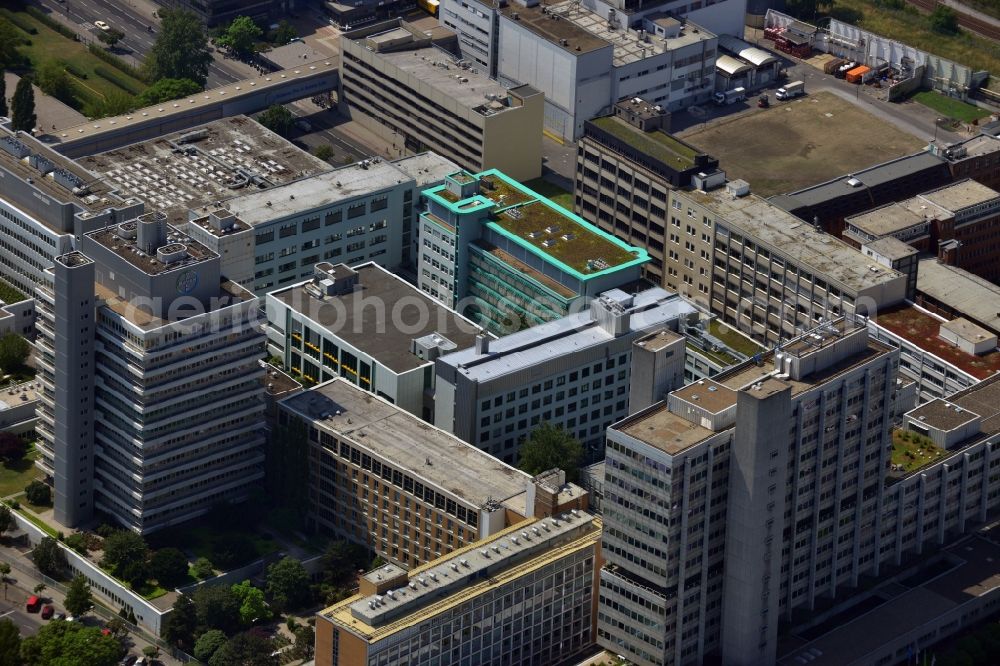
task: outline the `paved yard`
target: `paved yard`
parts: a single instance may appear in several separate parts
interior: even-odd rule
[[[754,191],[765,196],[791,191],[884,161],[920,150],[926,143],[883,121],[855,104],[827,92],[817,92],[789,102],[774,102],[770,109],[757,109],[678,133],[682,139],[717,158],[730,179],[742,178],[751,183]]]

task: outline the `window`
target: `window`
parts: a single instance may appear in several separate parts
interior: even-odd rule
[[[329,226],[338,222],[342,221],[342,211],[336,210],[338,211],[332,211],[327,213],[325,219],[325,225]]]
[[[303,232],[311,231],[319,228],[320,224],[320,219],[317,215],[316,217],[306,219],[302,221],[302,226],[301,228]]]
[[[255,240],[256,244],[259,245],[270,242],[274,240],[274,229],[268,231],[256,234]]]
[[[297,223],[289,223],[291,224],[282,225],[279,230],[279,238],[285,238],[297,234]]]
[[[388,197],[386,195],[382,195],[372,199],[370,209],[372,212],[380,210],[387,208],[387,201]]]
[[[361,216],[366,213],[366,202],[358,202],[348,207],[347,214],[348,219],[353,219]]]

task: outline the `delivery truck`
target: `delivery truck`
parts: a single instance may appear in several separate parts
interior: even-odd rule
[[[738,87],[728,91],[720,92],[716,92],[713,97],[716,105],[722,106],[731,104],[740,101],[744,101],[746,98],[746,92],[744,87]]]
[[[795,98],[805,94],[804,86],[804,82],[800,80],[789,83],[780,88],[776,91],[775,96],[778,100],[787,100]]]

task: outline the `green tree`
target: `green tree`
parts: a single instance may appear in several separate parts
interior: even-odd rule
[[[932,30],[941,34],[948,35],[956,35],[959,31],[958,16],[954,9],[942,4],[937,4],[928,18],[929,25]]]
[[[239,16],[233,20],[218,40],[217,43],[241,55],[248,55],[254,53],[256,43],[263,33],[260,27],[251,19],[245,16]]]
[[[279,662],[277,656],[271,656],[274,651],[274,642],[269,639],[254,632],[246,632],[237,635],[230,639],[226,644],[219,648],[208,662],[209,666],[276,666]]]
[[[17,526],[17,524],[13,514],[8,506],[0,504],[0,536],[4,532],[14,530]]]
[[[65,572],[68,566],[65,554],[56,539],[47,536],[42,538],[38,545],[32,550],[31,555],[32,561],[41,573],[53,578],[58,578]]]
[[[300,561],[291,557],[286,557],[267,568],[266,579],[266,591],[273,604],[279,612],[300,607],[309,601],[310,589],[310,578]]]
[[[0,70],[22,64],[23,58],[16,48],[22,43],[22,39],[19,34],[15,26],[8,20],[4,18],[0,18]]]
[[[256,553],[253,543],[246,535],[238,533],[228,533],[217,539],[212,547],[212,553],[213,561],[223,568],[230,568],[247,562],[254,558]]]
[[[8,108],[6,92],[6,81],[2,64],[0,62],[0,116],[6,117],[9,111]],[[2,40],[2,36],[0,36],[0,40]],[[0,54],[0,58],[2,58],[2,54]]]
[[[222,585],[203,585],[197,589],[194,595],[194,600],[198,625],[201,630],[218,629],[229,635],[235,632],[240,626],[240,602],[229,587]]]
[[[47,589],[47,585],[43,583],[39,583],[34,586],[33,591],[34,594],[39,596]]]
[[[208,39],[203,25],[195,14],[187,10],[160,8],[158,11],[161,22],[160,30],[155,43],[145,59],[146,74],[154,81],[166,78],[179,79],[189,79],[204,87],[212,59],[208,44]]]
[[[85,577],[81,575],[77,575],[72,580],[67,591],[65,599],[65,606],[68,612],[74,616],[81,616],[93,608],[93,600],[90,589],[90,586]]]
[[[318,146],[313,150],[313,155],[322,160],[326,161],[332,158],[334,152],[332,147],[328,144],[322,144]]]
[[[14,130],[29,132],[35,127],[37,120],[35,113],[34,93],[30,77],[24,76],[18,82],[11,100],[11,124]],[[12,342],[12,338],[21,338],[13,334],[6,334],[0,341],[0,368],[5,372],[9,372],[7,362],[15,356],[6,349],[16,350],[25,348],[19,346]],[[26,350],[20,360],[27,356]]]
[[[562,428],[543,421],[522,443],[519,450],[519,468],[533,475],[555,468],[564,469],[568,481],[574,481],[578,478],[579,467],[584,454],[581,444]]]
[[[193,646],[198,623],[196,606],[192,598],[186,595],[180,595],[172,606],[172,611],[167,617],[163,630],[162,637],[169,643],[184,650],[190,650]]]
[[[312,656],[315,640],[315,632],[312,626],[304,625],[294,630],[295,642],[295,651],[298,658],[307,659]]]
[[[128,635],[128,627],[124,618],[120,617],[114,617],[107,622],[105,626],[111,633],[111,635],[120,640]]]
[[[253,586],[248,579],[238,584],[232,586],[232,592],[240,604],[239,612],[241,621],[244,625],[249,625],[259,620],[269,619],[271,614],[264,597],[263,591]]]
[[[143,655],[149,660],[154,660],[159,657],[160,651],[158,647],[154,645],[148,645],[142,648]]]
[[[90,541],[86,534],[80,532],[69,535],[64,541],[65,545],[77,552],[81,554],[86,555],[89,549]]]
[[[72,103],[74,94],[73,85],[66,69],[65,64],[57,60],[50,59],[43,61],[36,71],[37,84],[44,93],[68,104]]]
[[[0,583],[6,583],[7,578],[11,572],[11,565],[6,562],[0,562]]]
[[[0,622],[0,666],[21,666],[20,656],[21,640],[18,627],[8,618],[3,618]]]
[[[214,576],[214,570],[212,562],[207,557],[199,557],[192,563],[191,572],[197,579],[205,579]]]
[[[115,28],[111,28],[108,30],[101,30],[97,36],[100,41],[108,45],[109,48],[113,49],[115,45],[125,37],[125,33]]]
[[[287,20],[282,19],[279,23],[277,28],[274,33],[273,42],[278,45],[284,45],[288,43],[298,35],[294,27],[289,24]]]
[[[188,577],[188,562],[186,557],[178,548],[163,548],[155,552],[150,559],[149,572],[152,577],[156,579],[162,587],[174,587],[183,582]]]
[[[48,506],[51,502],[51,489],[48,485],[37,479],[30,482],[24,489],[26,498],[29,503],[36,506]]]
[[[141,106],[149,106],[175,99],[185,98],[198,92],[202,89],[194,80],[183,78],[179,79],[173,78],[165,78],[157,81],[141,93],[137,98],[137,103]]]
[[[0,338],[0,370],[9,374],[21,368],[30,353],[30,345],[23,337],[14,333],[9,333]],[[30,117],[26,119],[22,114],[24,122],[30,121],[30,126],[14,128],[30,131],[35,125],[34,106],[34,99],[30,79],[22,78],[18,83],[12,103],[13,123],[18,123],[19,106],[30,105]],[[27,93],[27,103],[25,99],[25,89]]]
[[[137,106],[136,98],[124,92],[117,90],[109,90],[105,94],[103,99],[91,101],[84,105],[82,113],[88,117],[93,119],[126,114],[134,110]]]
[[[100,565],[111,571],[117,576],[135,586],[142,584],[146,579],[148,572],[147,560],[149,555],[148,546],[142,536],[129,530],[118,530],[105,539],[103,545],[103,557]]]
[[[28,449],[28,445],[26,441],[20,437],[12,433],[4,431],[0,433],[0,459],[8,463],[20,460],[26,455]]]
[[[225,644],[228,640],[225,634],[221,631],[212,629],[206,632],[199,637],[194,646],[194,653],[195,658],[204,663],[208,663],[215,652]]]
[[[257,116],[257,121],[263,126],[281,136],[286,136],[291,132],[294,122],[294,118],[290,111],[283,106],[275,104]]]
[[[324,554],[321,562],[322,568],[322,580],[329,585],[339,587],[349,585],[354,581],[355,572],[366,567],[369,561],[369,554],[364,548],[356,544],[345,541],[336,541],[329,545]]]
[[[24,666],[115,666],[124,653],[121,643],[112,636],[103,634],[99,628],[86,626],[76,622],[53,622],[42,626],[38,633],[23,640],[21,645],[20,654]]]

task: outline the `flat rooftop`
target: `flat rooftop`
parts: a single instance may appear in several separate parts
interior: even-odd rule
[[[283,400],[282,405],[312,422],[320,429],[343,436],[381,456],[403,470],[476,506],[482,506],[489,498],[500,502],[525,492],[530,475],[504,463],[481,450],[343,379],[337,378]]]
[[[426,46],[397,51],[380,52],[376,54],[378,58],[426,85],[432,87],[457,105],[475,111],[481,115],[493,115],[513,108],[508,103],[509,89],[476,70],[459,66],[455,57],[438,47]]]
[[[136,307],[133,303],[122,298],[116,293],[99,283],[95,283],[95,294],[109,310],[124,318],[134,325],[146,331],[156,329],[170,324],[180,320],[170,320],[156,316]],[[245,302],[256,298],[253,293],[248,291],[237,283],[222,278],[219,285],[218,298],[224,299],[220,306],[225,307],[238,302]],[[127,340],[126,344],[133,344]]]
[[[416,181],[416,186],[421,189],[443,181],[446,176],[459,170],[459,166],[450,160],[430,151],[395,160],[391,163]]]
[[[694,167],[696,157],[700,152],[658,128],[648,133],[615,116],[606,116],[589,121],[595,126],[632,147],[662,162],[676,171],[683,171]]]
[[[817,230],[793,215],[752,193],[746,196],[734,198],[721,188],[707,193],[697,192],[685,193],[696,201],[712,209],[735,230],[752,235],[788,261],[807,267],[813,273],[820,274],[843,287],[857,292],[902,278],[902,273],[877,263],[838,239]]]
[[[390,162],[377,157],[298,180],[270,189],[249,191],[226,201],[225,206],[240,219],[253,226],[299,214],[384,190],[408,181],[410,176]]]
[[[935,316],[923,309],[908,303],[879,310],[874,320],[876,324],[901,337],[917,347],[951,364],[977,379],[985,379],[1000,370],[1000,351],[995,350],[979,356],[966,353],[940,337],[940,326],[947,321]]]
[[[31,403],[38,400],[40,393],[41,383],[36,381],[28,381],[12,386],[8,386],[5,394],[0,392],[0,413],[6,410],[14,408]]]
[[[948,401],[981,416],[983,420],[980,425],[981,431],[989,436],[1000,432],[1000,374],[993,377],[965,390],[949,396]]]
[[[576,353],[605,344],[615,337],[591,319],[590,311],[583,311],[504,336],[497,340],[490,340],[488,354],[478,354],[474,345],[439,357],[438,363],[454,367],[465,376],[483,383],[521,372],[528,372],[549,360]],[[657,328],[697,312],[695,307],[675,294],[656,287],[636,294],[633,305],[626,309],[634,312],[630,321],[630,331],[639,331]]]
[[[891,203],[860,214],[845,218],[845,223],[855,227],[865,234],[875,239],[903,232],[916,226],[928,224],[931,219],[947,219],[951,217],[949,211],[938,206],[914,198],[905,201]]]
[[[1000,286],[959,268],[942,264],[934,257],[919,260],[917,279],[917,291],[982,325],[995,333],[1000,332],[1000,310],[997,306],[1000,301]]]
[[[605,48],[613,48],[612,44],[572,20],[567,20],[563,17],[554,20],[548,12],[556,5],[546,5],[546,13],[541,12],[541,6],[525,7],[512,3],[508,4],[500,9],[500,13],[514,21],[528,30],[553,43],[561,45],[566,51],[582,54]],[[591,13],[581,7],[582,12]]]
[[[893,236],[886,236],[873,241],[865,242],[864,245],[873,251],[891,260],[899,260],[913,255],[918,253],[917,249]]]
[[[980,134],[967,140],[945,147],[942,154],[948,161],[952,162],[973,157],[978,157],[991,154],[1000,151],[1000,138],[987,134]],[[956,147],[960,149],[964,148],[966,154],[958,156],[955,151]]]
[[[670,455],[676,455],[716,434],[711,430],[670,411],[664,401],[647,410],[630,417],[612,427],[616,430]]]
[[[789,194],[799,205],[812,206],[823,204],[839,197],[851,194],[861,187],[877,187],[899,179],[925,172],[939,171],[942,183],[948,181],[948,172],[944,159],[922,151],[848,174]],[[855,187],[849,184],[850,179],[860,181],[860,185]]]
[[[480,595],[503,587],[541,567],[583,549],[593,549],[600,538],[601,520],[583,511],[575,511],[540,520],[530,519],[508,528],[491,538],[482,540],[416,568],[409,573],[408,583],[389,594],[352,597],[322,611],[321,615],[369,642],[376,642],[412,625],[440,616],[449,610]]]
[[[974,180],[968,179],[922,194],[917,197],[954,213],[969,207],[982,204],[1000,199],[1000,193]]]
[[[979,417],[979,415],[948,401],[940,399],[934,399],[908,412],[904,415],[909,418],[945,431],[950,431]]]
[[[916,641],[921,627],[964,604],[995,592],[1000,585],[1000,571],[997,566],[1000,556],[1000,547],[986,529],[975,536],[964,539],[944,550],[942,559],[951,565],[943,574],[929,573],[920,585],[911,585],[920,574],[895,582],[883,592],[884,603],[856,617],[812,641],[805,643],[799,642],[778,659],[779,666],[797,666],[806,663],[816,666],[837,666],[872,663],[872,653],[887,644],[909,637]]]
[[[276,67],[282,69],[293,69],[305,63],[313,62],[329,58],[336,58],[338,54],[318,51],[313,47],[300,40],[296,40],[281,46],[275,47],[258,55]],[[323,44],[318,39],[313,44]]]
[[[33,187],[61,202],[72,202],[85,211],[98,212],[118,203],[117,197],[111,194],[114,188],[103,179],[100,173],[90,171],[85,165],[61,155],[33,137],[22,132],[13,133],[0,127],[0,167],[24,181],[31,179]],[[128,198],[128,194],[124,194],[122,198]],[[58,171],[60,178],[55,180]]]
[[[709,379],[694,382],[671,392],[672,395],[690,404],[704,409],[710,413],[717,414],[733,406],[736,401],[736,391],[726,386]]]
[[[86,236],[122,258],[130,264],[148,275],[155,275],[187,268],[220,257],[217,253],[175,228],[168,226],[166,230],[167,236],[165,242],[156,252],[151,254],[141,251],[135,239],[130,239],[125,236],[122,229],[128,225],[133,231],[139,222],[134,220],[120,225],[114,225],[90,232]],[[160,253],[168,253],[173,256],[168,262],[163,259]],[[156,213],[148,213],[141,217],[159,215]]]
[[[303,282],[271,292],[267,297],[278,300],[360,351],[367,354],[395,373],[404,373],[426,365],[428,361],[411,353],[411,344],[414,339],[438,334],[462,349],[474,346],[479,326],[427,296],[422,291],[372,262],[355,267],[358,277],[358,289],[346,294],[318,299],[304,287],[312,281]],[[401,302],[408,304],[394,313],[394,306]],[[374,307],[372,303],[382,303],[383,307]],[[340,305],[335,307],[330,304],[335,301]]]
[[[167,214],[169,223],[176,225],[187,224],[189,208],[202,215],[217,203],[249,190],[276,186],[330,170],[330,166],[245,116],[234,116],[211,122],[201,126],[83,158],[78,161],[88,169],[103,176],[122,196],[134,196],[144,201],[147,208],[160,210]],[[258,176],[257,182],[247,182],[246,173]]]

